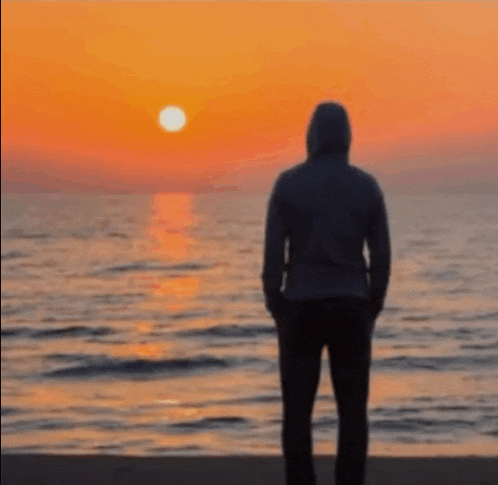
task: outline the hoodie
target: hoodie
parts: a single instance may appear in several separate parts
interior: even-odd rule
[[[385,300],[390,270],[390,243],[387,216],[383,194],[375,178],[366,172],[349,164],[348,156],[351,139],[351,132],[347,113],[341,105],[334,103],[321,103],[314,112],[307,131],[307,160],[281,173],[275,183],[269,199],[266,221],[262,280],[268,310],[274,314],[282,295],[288,300],[301,301],[343,296],[361,298],[370,302],[376,315],[381,311]],[[365,243],[368,249],[368,265],[364,253]]]

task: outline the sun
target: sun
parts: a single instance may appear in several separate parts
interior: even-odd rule
[[[177,106],[167,106],[161,110],[159,114],[159,123],[161,127],[165,130],[169,132],[176,132],[181,130],[185,125],[187,120],[185,112],[181,108]]]

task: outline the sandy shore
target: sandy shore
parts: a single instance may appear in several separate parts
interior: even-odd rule
[[[188,485],[255,485],[260,484],[283,485],[283,459],[279,457],[258,456],[238,457],[168,457],[146,458],[115,456],[65,456],[59,455],[1,454],[1,475],[2,485],[136,485]],[[498,458],[397,458],[371,457],[368,462],[367,473],[367,485],[498,485]],[[333,485],[333,474],[334,456],[315,456],[315,467],[318,479],[317,485]]]

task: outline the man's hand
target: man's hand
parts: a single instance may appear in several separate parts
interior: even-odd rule
[[[270,313],[275,320],[280,313],[280,312],[285,309],[286,303],[287,301],[280,291],[281,290],[265,290],[265,304],[266,308]]]
[[[376,320],[383,308],[383,302],[380,302],[371,300],[370,303],[370,309],[371,315],[374,320]]]

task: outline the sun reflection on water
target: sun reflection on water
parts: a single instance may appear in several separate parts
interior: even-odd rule
[[[153,244],[152,251],[163,259],[177,263],[187,261],[191,255],[191,248],[195,241],[188,232],[195,221],[193,209],[195,195],[188,193],[169,193],[167,194],[156,194],[152,196],[152,208],[149,223],[149,238]],[[148,287],[154,296],[167,298],[166,308],[171,311],[181,310],[196,292],[200,284],[199,278],[192,276],[180,276],[176,275],[162,281],[156,281]]]
[[[176,277],[169,280],[160,283],[153,286],[153,293],[156,295],[170,295],[175,297],[178,299],[191,295],[194,293],[199,285],[199,279],[194,277]]]
[[[193,211],[194,194],[184,193],[165,193],[152,195],[152,209],[150,214],[149,227],[149,238],[153,244],[152,251],[168,260],[179,261],[188,259],[189,255],[189,250],[193,242],[188,232],[189,228],[193,225],[195,219]]]

